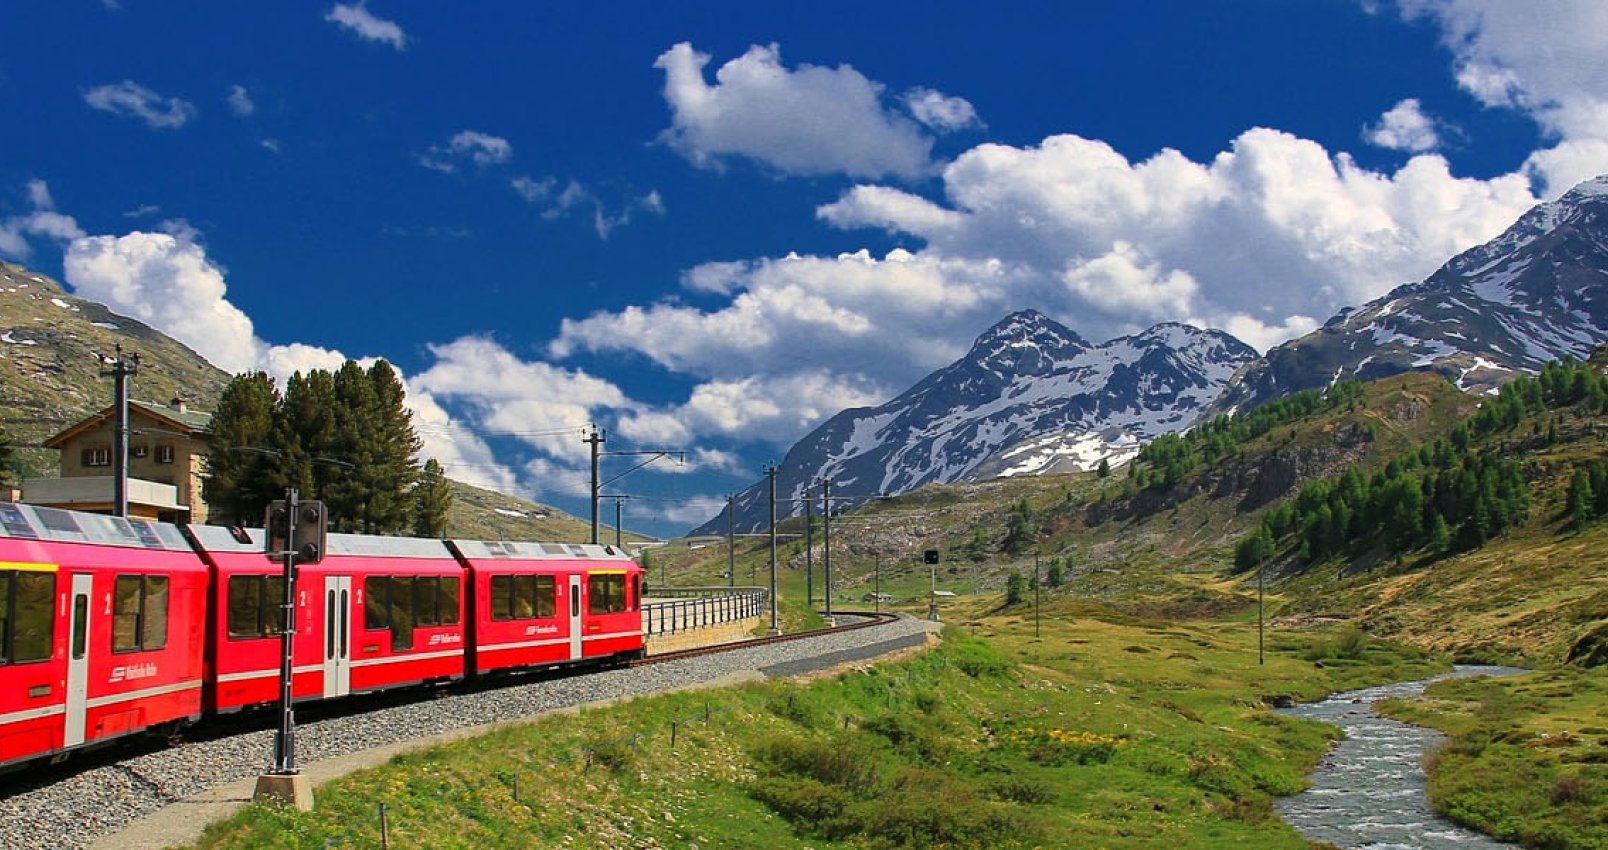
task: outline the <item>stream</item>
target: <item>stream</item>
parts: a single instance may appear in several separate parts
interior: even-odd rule
[[[1437,731],[1381,717],[1370,708],[1375,701],[1388,698],[1412,698],[1421,694],[1430,683],[1444,678],[1513,675],[1528,671],[1509,667],[1458,665],[1452,674],[1340,693],[1318,702],[1277,711],[1281,714],[1323,721],[1340,727],[1346,735],[1307,777],[1313,787],[1275,802],[1276,812],[1310,841],[1327,842],[1348,850],[1468,850],[1514,847],[1440,817],[1430,809],[1427,797],[1427,777],[1422,768],[1423,757],[1446,739]]]

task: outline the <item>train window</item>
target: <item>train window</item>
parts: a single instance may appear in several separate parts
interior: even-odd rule
[[[504,621],[513,619],[513,575],[492,575],[490,579],[490,611],[491,619],[495,621]]]
[[[439,624],[441,618],[437,607],[439,599],[439,586],[438,579],[434,577],[419,577],[413,581],[413,603],[414,621],[417,626],[434,626]]]
[[[556,583],[554,577],[550,575],[534,576],[535,616],[542,618],[552,618],[557,614]]]
[[[365,628],[371,630],[388,629],[390,624],[389,609],[389,578],[382,576],[374,576],[366,578],[364,587],[365,605]]]
[[[625,586],[625,574],[592,574],[588,576],[588,613],[593,614],[606,614],[626,611]]]
[[[47,660],[53,650],[54,597],[56,574],[47,572],[0,570],[0,665]]]
[[[414,613],[411,609],[413,583],[415,579],[410,576],[391,576],[389,582],[391,591],[389,610],[393,650],[411,649],[413,645]]]
[[[439,611],[441,625],[456,625],[459,621],[460,578],[456,577],[444,577],[440,580]]]
[[[275,635],[282,610],[283,576],[260,576],[238,575],[229,577],[228,587],[227,634],[232,639],[256,639]]]
[[[114,583],[112,648],[114,652],[148,651],[162,648],[166,641],[168,610],[168,578],[164,576],[118,575]]]
[[[166,576],[145,576],[142,611],[141,649],[152,650],[165,647],[168,629],[169,595],[170,579]]]
[[[74,600],[72,618],[71,660],[77,661],[83,659],[86,655],[88,639],[88,608],[89,598],[87,594],[74,594]]]
[[[634,609],[640,609],[642,605],[643,583],[643,579],[642,574],[638,573],[633,578],[633,595]]]

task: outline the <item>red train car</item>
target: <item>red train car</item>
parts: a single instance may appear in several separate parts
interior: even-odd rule
[[[465,637],[462,566],[441,541],[331,533],[321,562],[298,566],[293,691],[295,700],[322,699],[422,683],[451,681],[463,678]],[[279,697],[283,585],[281,561],[264,556],[263,530],[192,526],[185,530],[204,559],[215,569],[210,605],[215,614],[209,635],[213,690],[208,707],[222,713],[276,701]]]
[[[202,712],[207,570],[175,526],[0,502],[0,765],[61,753],[136,732],[197,720]]]
[[[641,656],[643,649],[641,603],[642,569],[627,556],[613,547],[594,545],[449,540],[449,545],[470,569],[469,601],[472,640],[468,657],[470,671],[480,673]]]

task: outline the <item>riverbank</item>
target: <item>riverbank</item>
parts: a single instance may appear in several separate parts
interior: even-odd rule
[[[1437,729],[1451,737],[1428,761],[1430,804],[1456,821],[1508,842],[1560,850],[1608,850],[1608,671],[1569,666],[1511,678],[1478,678],[1435,682],[1418,700],[1385,700],[1377,708],[1389,717]]]

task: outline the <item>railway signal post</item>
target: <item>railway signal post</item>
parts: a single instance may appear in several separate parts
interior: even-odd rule
[[[295,762],[294,718],[294,647],[297,563],[317,563],[324,554],[327,529],[327,517],[322,501],[298,501],[297,489],[286,490],[286,500],[269,503],[265,523],[266,537],[265,556],[282,560],[284,596],[282,611],[279,728],[276,732],[273,763],[268,772],[258,777],[254,799],[275,799],[302,811],[312,811],[313,799],[310,779],[298,771]]]

